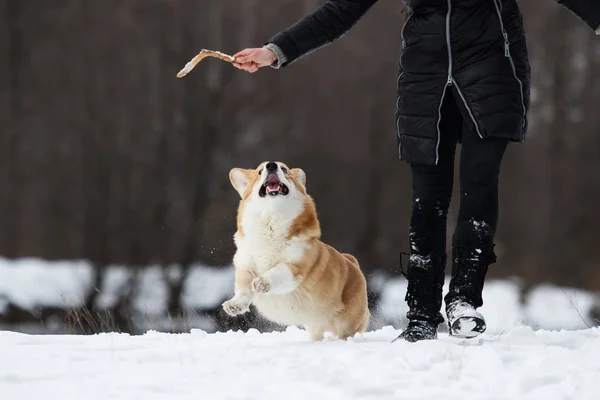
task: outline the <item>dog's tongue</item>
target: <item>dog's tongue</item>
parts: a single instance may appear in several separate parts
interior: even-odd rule
[[[275,175],[270,175],[267,177],[266,184],[266,189],[268,193],[275,192],[280,190],[280,182],[277,176]]]

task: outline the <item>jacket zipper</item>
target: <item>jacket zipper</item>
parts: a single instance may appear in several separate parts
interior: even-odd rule
[[[402,64],[402,58],[404,54],[404,51],[406,47],[406,43],[404,37],[404,33],[407,26],[413,14],[409,8],[408,13],[401,31],[402,48],[402,52],[400,56],[400,61],[399,59],[401,71],[397,79],[397,89],[399,89],[400,84],[400,80],[404,74],[404,68]],[[401,140],[399,128],[399,102],[400,98],[397,96],[396,108],[397,120],[396,129],[397,127],[397,135],[399,142],[399,154],[401,157]]]
[[[453,78],[452,77],[453,60],[452,56],[451,43],[451,30],[450,32],[451,13],[452,9],[451,0],[447,0],[448,8],[446,19],[446,38],[448,57],[449,62],[448,65],[448,73],[447,86],[451,86]]]
[[[476,120],[464,96],[457,83],[452,76],[453,60],[452,56],[451,37],[451,32],[450,28],[452,5],[451,0],[447,0],[448,6],[448,12],[446,18],[446,37],[448,53],[449,63],[447,83],[443,93],[439,108],[438,133],[438,142],[436,148],[436,166],[439,159],[439,148],[441,133],[439,126],[441,119],[441,108],[447,87],[451,86],[455,87],[474,125],[479,137],[483,138]]]
[[[446,93],[448,87],[452,85],[452,63],[453,65],[451,48],[450,27],[450,20],[452,7],[451,4],[451,0],[447,0],[448,8],[446,19],[446,40],[448,55],[448,73],[446,85],[444,87],[443,91],[438,108],[437,134],[436,153],[436,158],[435,165],[438,165],[439,161],[439,147],[441,139],[441,133],[440,126],[442,115],[442,107],[443,103]]]
[[[498,17],[502,34],[504,39],[504,47],[505,57],[509,60],[513,73],[514,78],[515,78],[519,85],[522,106],[523,112],[522,123],[522,127],[525,128],[526,109],[524,101],[523,85],[522,81],[518,78],[515,65],[512,57],[510,51],[510,42],[508,38],[508,35],[504,27],[503,23],[501,10],[502,8],[501,4],[499,4],[499,0],[494,0],[494,3]],[[523,131],[522,138],[524,134]]]

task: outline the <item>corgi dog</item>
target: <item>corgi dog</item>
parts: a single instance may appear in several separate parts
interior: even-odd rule
[[[235,290],[233,298],[223,303],[223,309],[227,314],[234,316],[247,312],[251,303],[267,319],[279,324],[301,326],[306,330],[311,340],[319,342],[327,331],[342,340],[366,331],[370,316],[368,308],[366,280],[355,257],[341,253],[320,240],[321,232],[313,199],[306,193],[306,174],[299,168],[291,169],[282,162],[262,162],[256,169],[232,169],[229,175],[231,183],[241,197],[237,217],[237,230],[234,236],[236,251],[233,260],[235,271]]]

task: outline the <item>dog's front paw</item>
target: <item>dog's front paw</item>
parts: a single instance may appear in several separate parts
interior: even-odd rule
[[[234,298],[225,302],[224,302],[222,306],[224,310],[228,315],[232,316],[236,316],[244,313],[249,311],[249,302]]]
[[[259,293],[265,293],[269,292],[270,288],[270,286],[268,282],[262,278],[260,277],[256,277],[252,282],[252,290]]]

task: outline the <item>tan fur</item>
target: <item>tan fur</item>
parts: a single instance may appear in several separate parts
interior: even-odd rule
[[[341,253],[320,240],[321,232],[314,201],[307,193],[303,183],[304,173],[301,169],[290,170],[285,164],[278,162],[279,166],[289,170],[282,180],[291,191],[288,195],[275,198],[257,196],[264,179],[260,172],[267,163],[263,163],[255,170],[233,169],[230,173],[231,183],[241,196],[237,221],[236,244],[238,249],[234,258],[236,275],[235,284],[236,295],[222,306],[231,316],[247,312],[251,303],[268,319],[281,324],[304,326],[313,341],[322,340],[325,332],[330,332],[343,340],[366,330],[370,317],[367,305],[366,280],[360,269],[358,262],[352,255]]]

